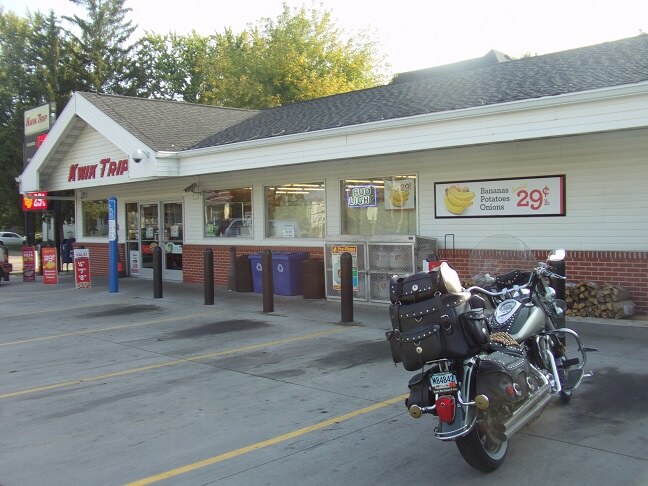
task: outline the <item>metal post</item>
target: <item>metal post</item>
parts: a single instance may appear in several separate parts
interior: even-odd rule
[[[343,252],[340,258],[341,272],[341,322],[353,322],[353,288],[352,265],[352,255],[348,252]]]
[[[230,259],[230,269],[228,277],[228,290],[232,291],[236,290],[236,247],[233,246],[229,247]]]
[[[204,251],[204,305],[214,305],[214,290],[213,259],[213,252],[211,248],[206,248]]]
[[[153,251],[153,276],[154,298],[163,298],[162,277],[162,250],[160,246],[156,246]]]
[[[274,290],[272,270],[272,255],[271,250],[267,249],[262,251],[262,271],[263,293],[263,313],[269,313],[274,312],[274,303],[273,299],[274,295]]]
[[[119,252],[118,245],[117,222],[117,199],[111,196],[108,200],[108,229],[109,251],[109,293],[118,293],[118,270]],[[60,243],[56,244],[60,247]]]

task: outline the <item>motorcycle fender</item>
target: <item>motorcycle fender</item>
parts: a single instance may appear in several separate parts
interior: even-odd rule
[[[449,441],[454,440],[469,433],[475,425],[476,421],[476,411],[474,405],[462,404],[466,397],[472,397],[472,393],[471,387],[473,382],[472,375],[474,367],[474,360],[470,359],[463,362],[463,378],[460,389],[455,401],[455,413],[454,418],[451,423],[442,422],[440,419],[438,425],[435,431],[435,437],[440,440]]]

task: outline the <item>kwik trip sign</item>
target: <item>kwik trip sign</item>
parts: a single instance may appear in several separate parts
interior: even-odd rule
[[[128,159],[123,159],[118,161],[114,161],[109,158],[105,158],[100,160],[97,164],[79,165],[81,164],[71,164],[69,169],[68,178],[68,182],[91,180],[124,175],[124,174],[128,173]]]

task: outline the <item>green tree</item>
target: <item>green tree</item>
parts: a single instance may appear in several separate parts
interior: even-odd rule
[[[72,53],[73,70],[80,70],[82,84],[81,88],[95,92],[121,94],[127,92],[128,81],[133,71],[130,55],[134,45],[126,43],[136,28],[126,17],[131,10],[125,7],[125,0],[69,0],[74,3],[85,8],[86,18],[82,18],[75,14],[73,17],[63,17],[79,30],[78,35],[72,30],[68,31],[75,47]]]
[[[203,70],[213,37],[202,36],[194,32],[186,36],[173,33],[162,35],[148,32],[138,41],[138,45],[134,59],[134,68],[130,91],[134,94],[141,97],[181,100],[188,102],[197,102],[200,98],[203,87]]]
[[[198,101],[217,105],[254,108],[266,108],[374,86],[385,82],[385,60],[379,56],[376,43],[366,31],[346,40],[343,31],[335,26],[328,11],[302,8],[292,10],[284,3],[283,11],[276,21],[267,17],[238,35],[228,29],[222,34],[216,34],[214,49],[208,53],[204,70],[204,91]]]

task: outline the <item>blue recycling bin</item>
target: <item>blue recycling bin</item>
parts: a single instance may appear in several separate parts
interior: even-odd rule
[[[276,295],[283,295],[287,296],[300,295],[303,293],[303,261],[308,258],[308,252],[277,252],[272,255],[273,278],[274,290]]]
[[[263,289],[262,270],[262,254],[260,253],[249,254],[248,256],[251,266],[253,289],[255,293],[262,293]]]
[[[303,261],[308,258],[308,252],[272,252],[272,265],[274,294],[290,296],[295,295],[301,295],[303,291],[303,270],[302,272]],[[255,293],[263,293],[262,253],[255,253],[248,256],[251,264],[253,287]]]

